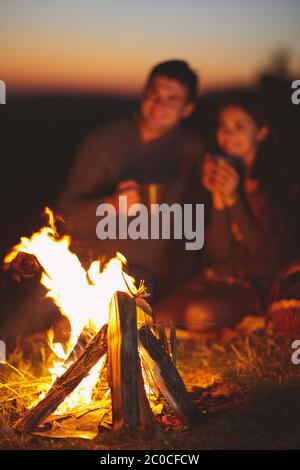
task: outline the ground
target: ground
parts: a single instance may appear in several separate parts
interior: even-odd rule
[[[78,439],[54,439],[27,434],[19,434],[14,431],[12,426],[24,412],[29,399],[41,389],[45,381],[42,377],[47,359],[46,350],[39,339],[31,338],[22,341],[21,348],[17,349],[9,359],[11,365],[4,364],[0,365],[1,378],[0,393],[0,449],[200,449],[296,449],[300,447],[300,366],[293,365],[291,361],[291,345],[292,339],[263,330],[247,335],[240,335],[228,341],[204,340],[180,340],[177,349],[177,364],[189,392],[203,414],[203,421],[199,427],[192,429],[182,426],[166,406],[162,414],[158,417],[159,425],[156,436],[139,433],[131,434],[126,431],[115,432],[109,431],[102,433],[92,440]],[[19,367],[15,371],[12,366]]]

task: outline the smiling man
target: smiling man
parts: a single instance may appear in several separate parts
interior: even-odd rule
[[[190,116],[194,110],[197,93],[197,76],[185,61],[173,60],[156,65],[148,77],[138,114],[95,129],[87,138],[79,150],[65,188],[58,201],[57,208],[67,222],[66,229],[77,243],[77,251],[90,252],[92,257],[103,255],[111,257],[118,251],[125,255],[129,263],[130,272],[138,278],[144,279],[152,293],[163,293],[182,281],[192,274],[197,257],[189,252],[184,253],[184,240],[144,239],[116,239],[98,240],[96,233],[96,227],[99,220],[96,214],[100,204],[107,203],[111,204],[119,211],[119,196],[127,196],[126,210],[134,204],[144,202],[149,203],[149,191],[152,191],[152,202],[172,204],[177,203],[181,204],[196,202],[196,194],[199,189],[199,179],[197,171],[203,152],[201,142],[181,122]]]
[[[148,80],[140,109],[140,120],[139,124],[141,139],[146,142],[160,137],[179,124],[181,120],[190,116],[194,109],[197,90],[197,76],[187,66],[184,62],[176,61],[171,61],[159,65],[154,68]]]

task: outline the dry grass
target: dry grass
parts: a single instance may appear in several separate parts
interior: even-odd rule
[[[20,344],[9,359],[10,365],[0,365],[0,449],[196,449],[283,449],[300,447],[300,411],[298,406],[300,393],[300,366],[296,366],[291,363],[290,339],[261,331],[248,336],[242,336],[227,343],[200,341],[181,341],[178,347],[178,367],[193,398],[203,413],[205,420],[199,428],[191,430],[179,425],[172,413],[168,412],[163,417],[156,437],[144,435],[140,433],[138,437],[127,432],[107,432],[90,441],[79,439],[53,439],[30,435],[16,433],[12,427],[30,404],[48,384],[50,378],[45,375],[50,357],[43,339],[33,337]]]

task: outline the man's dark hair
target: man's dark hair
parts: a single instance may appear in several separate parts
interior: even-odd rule
[[[150,73],[146,86],[147,89],[151,82],[155,77],[160,76],[164,76],[175,80],[179,82],[187,88],[188,94],[187,100],[194,103],[197,97],[198,85],[198,78],[196,74],[189,66],[187,62],[180,60],[171,60],[160,63],[154,67]]]

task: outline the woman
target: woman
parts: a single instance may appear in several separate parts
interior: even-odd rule
[[[163,320],[173,318],[175,322],[182,322],[190,329],[201,331],[209,331],[236,324],[246,314],[261,313],[263,309],[261,297],[265,296],[279,268],[288,261],[291,249],[290,238],[287,234],[282,201],[283,175],[280,169],[270,128],[254,97],[247,96],[229,100],[220,107],[218,114],[218,123],[216,133],[217,153],[206,155],[202,171],[202,184],[209,196],[209,210],[205,244],[205,267],[196,278],[157,306],[158,317]]]

